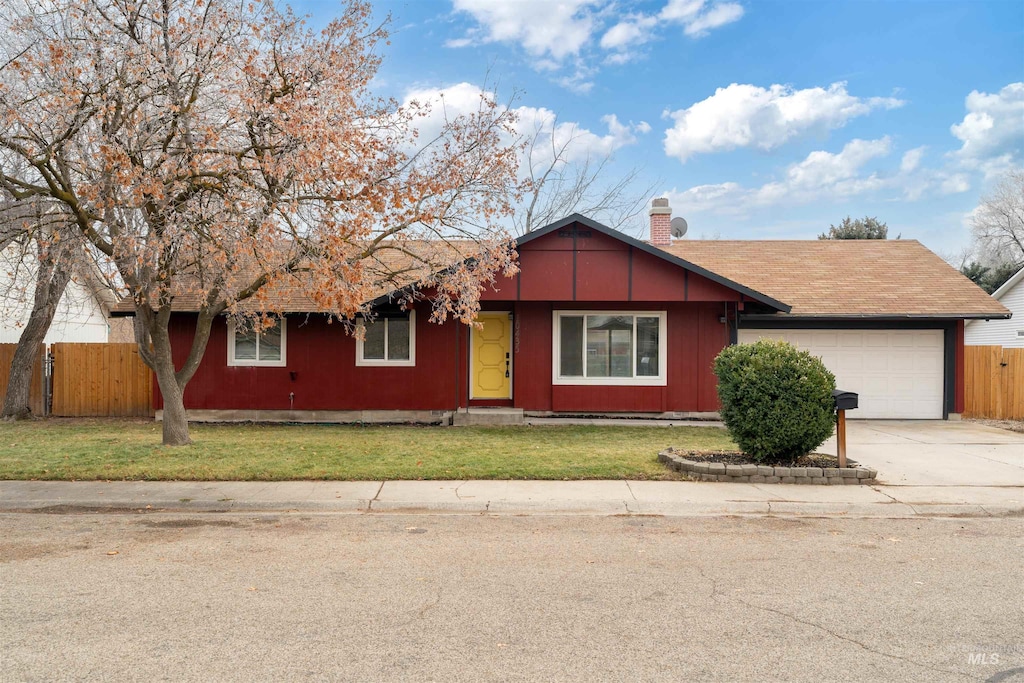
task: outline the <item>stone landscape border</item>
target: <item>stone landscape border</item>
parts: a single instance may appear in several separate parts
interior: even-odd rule
[[[739,465],[710,462],[700,462],[687,459],[685,453],[680,454],[666,449],[658,454],[658,460],[672,469],[696,480],[703,481],[720,481],[740,483],[774,483],[816,485],[872,485],[877,483],[877,470],[862,467],[850,468],[792,467],[745,464]]]

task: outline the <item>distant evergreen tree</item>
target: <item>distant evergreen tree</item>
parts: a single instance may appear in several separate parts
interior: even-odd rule
[[[961,267],[961,273],[963,274],[988,293],[993,293],[1014,275],[1021,267],[1009,262],[1004,262],[991,267],[982,264],[976,261],[972,261]]]
[[[980,287],[986,290],[986,279],[991,269],[975,260],[965,264],[961,268],[961,273]]]
[[[1004,262],[990,269],[986,282],[987,286],[983,287],[990,293],[994,292],[1012,277],[1022,266],[1007,262]]]
[[[886,224],[878,221],[875,217],[866,217],[862,219],[852,219],[848,215],[838,226],[832,225],[827,233],[820,234],[818,239],[823,240],[856,239],[887,239],[888,229]]]

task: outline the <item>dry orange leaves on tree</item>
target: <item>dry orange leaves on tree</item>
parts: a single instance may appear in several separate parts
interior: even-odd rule
[[[324,312],[348,322],[376,296],[415,281],[431,291],[435,320],[474,318],[481,287],[498,273],[515,270],[515,255],[500,227],[519,195],[513,112],[485,95],[474,112],[446,120],[437,137],[420,140],[416,128],[430,106],[414,102],[401,106],[369,91],[387,35],[385,27],[371,26],[369,4],[356,0],[342,3],[339,16],[321,31],[312,31],[289,10],[270,3],[243,4],[218,0],[12,0],[0,12],[5,38],[0,57],[0,184],[20,201],[42,196],[60,202],[134,302],[140,353],[156,374],[164,402],[163,443],[180,444],[190,441],[182,394],[205,352],[213,319],[225,313],[261,326],[271,314],[269,293],[280,287],[294,288]],[[195,334],[185,360],[175,367],[168,327],[175,301],[185,297],[200,302]]]

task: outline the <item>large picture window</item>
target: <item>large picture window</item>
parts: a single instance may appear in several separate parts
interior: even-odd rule
[[[553,380],[555,384],[650,385],[665,385],[665,369],[667,354],[665,312],[656,311],[646,312],[556,311],[554,319],[554,366]]]
[[[361,366],[415,366],[415,310],[401,315],[381,316],[369,322],[360,323],[362,338],[357,337],[357,350],[356,365]]]
[[[228,366],[251,366],[284,367],[286,363],[286,319],[279,318],[269,327],[260,332],[250,329],[237,329],[233,321],[229,322],[228,331]]]

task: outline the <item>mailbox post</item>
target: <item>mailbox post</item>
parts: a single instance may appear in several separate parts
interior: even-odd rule
[[[837,453],[839,468],[846,468],[846,424],[845,411],[849,409],[856,409],[858,406],[858,399],[859,397],[857,393],[837,389],[832,392],[833,398],[837,415]]]

